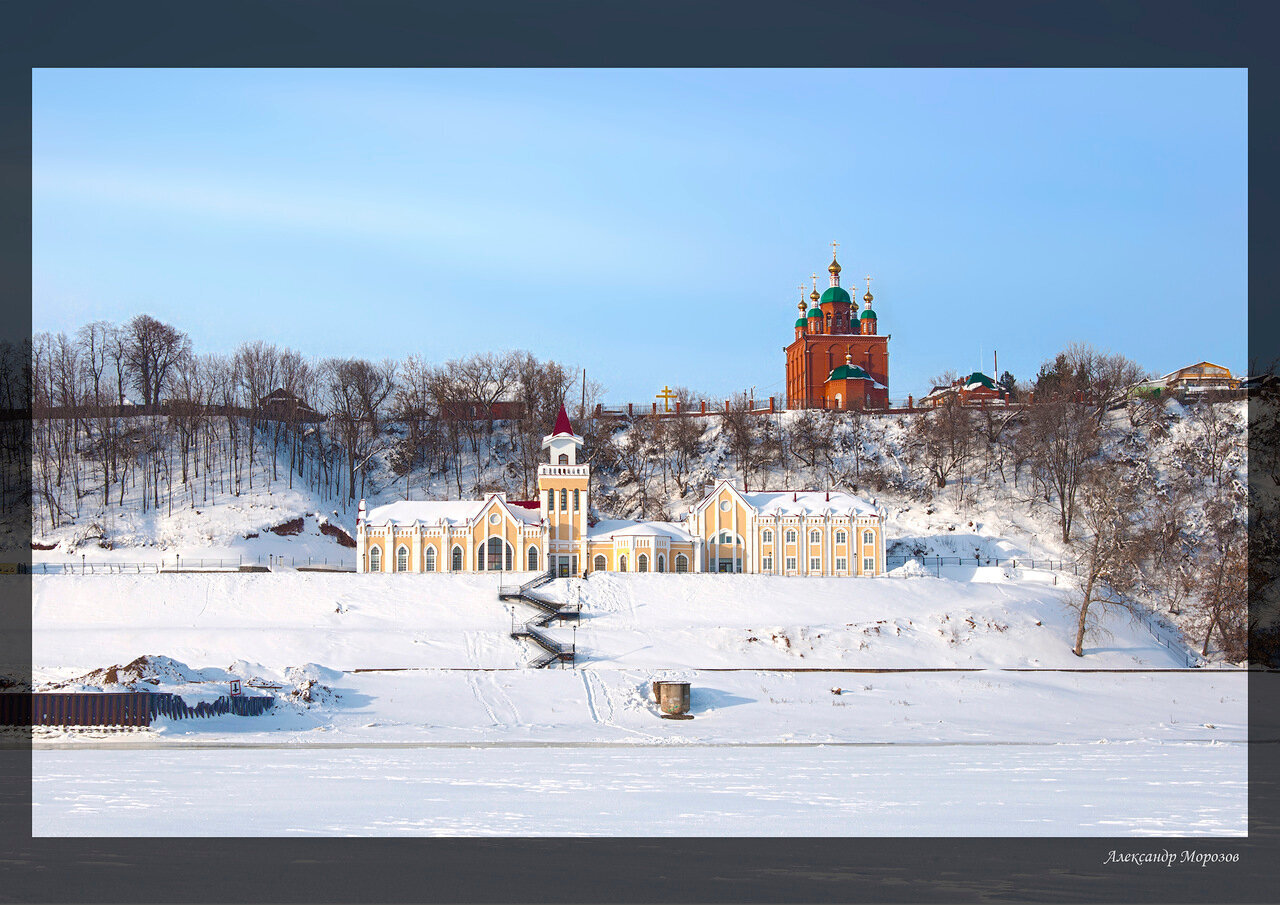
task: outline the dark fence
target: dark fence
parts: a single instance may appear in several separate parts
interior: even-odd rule
[[[355,561],[320,557],[297,557],[267,554],[248,559],[184,558],[176,557],[173,561],[147,562],[139,561],[99,562],[79,561],[22,563],[16,564],[16,571],[21,573],[44,574],[132,574],[148,572],[232,571],[253,566],[288,566],[302,570],[355,572]]]
[[[230,714],[241,716],[259,716],[274,706],[274,698],[266,696],[223,696],[211,702],[199,702],[194,706],[186,704],[180,696],[170,693],[140,692],[105,692],[101,693],[0,693],[0,726],[149,726],[155,717],[161,715],[174,719],[201,718]]]
[[[886,568],[890,570],[903,566],[909,561],[914,560],[926,568],[936,570],[942,566],[1008,566],[1014,568],[1066,572],[1078,575],[1078,567],[1076,563],[1059,559],[1012,558],[1002,559],[982,557],[942,556],[922,556],[886,555]]]

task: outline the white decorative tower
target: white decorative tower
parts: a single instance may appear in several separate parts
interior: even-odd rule
[[[589,479],[589,465],[576,463],[577,452],[583,446],[583,439],[574,433],[565,408],[561,405],[552,433],[544,438],[543,449],[549,451],[549,462],[538,467],[538,483],[541,514],[548,527],[547,548],[547,564],[560,576],[580,575],[587,566],[587,523]]]

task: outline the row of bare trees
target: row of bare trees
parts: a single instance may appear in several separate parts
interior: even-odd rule
[[[579,416],[594,407],[602,388],[562,363],[540,361],[527,352],[487,353],[433,365],[414,355],[404,362],[308,358],[298,351],[259,341],[244,343],[231,355],[197,353],[184,332],[141,314],[122,326],[94,321],[74,334],[36,334],[25,349],[0,349],[0,393],[12,411],[31,415],[3,421],[3,455],[20,461],[26,438],[8,435],[29,424],[31,467],[23,488],[6,472],[0,503],[32,502],[33,528],[39,533],[72,523],[98,507],[193,508],[248,491],[304,486],[321,498],[347,505],[368,492],[384,465],[409,486],[412,474],[448,475],[460,495],[495,477],[504,488],[532,495],[542,437],[566,398]],[[507,402],[512,430],[494,433],[495,402]]]

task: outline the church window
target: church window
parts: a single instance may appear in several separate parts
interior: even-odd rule
[[[607,558],[603,555],[597,555],[594,559],[594,571],[607,571]]]
[[[665,557],[661,554],[659,554],[656,559],[656,571],[659,573],[665,573]]]
[[[637,572],[643,573],[648,572],[648,567],[649,563],[647,555],[642,553],[637,557]]]
[[[870,557],[864,557],[863,562],[863,573],[873,573],[875,568],[874,563],[874,558]]]
[[[765,529],[762,534],[762,543],[768,544],[773,542],[773,532],[769,529]]]
[[[424,571],[428,572],[432,572],[436,571],[436,547],[428,546],[425,552],[425,558]]]
[[[821,571],[821,561],[819,557],[811,557],[810,562],[810,572],[817,572]]]
[[[532,546],[528,548],[527,557],[527,567],[528,571],[538,571],[539,552],[537,547]]]
[[[838,530],[835,534],[835,544],[842,544],[846,543],[846,532],[842,530]]]
[[[408,558],[409,552],[406,546],[402,545],[397,549],[396,564],[396,572],[404,572],[408,571]]]
[[[486,543],[479,548],[479,571],[485,571],[512,570],[513,548],[500,537],[490,537]]]
[[[619,559],[619,572],[627,572],[627,557],[623,554]]]
[[[455,546],[452,551],[451,558],[451,571],[461,571],[463,567],[463,552],[461,546]]]
[[[559,492],[559,501],[560,505],[559,507],[561,511],[567,511],[567,490],[562,488]]]
[[[377,572],[381,571],[381,551],[380,547],[372,546],[369,551],[369,572]]]
[[[720,507],[719,507],[722,512],[727,512],[730,510],[731,504],[729,500],[725,500],[720,503]]]
[[[733,536],[727,532],[722,532],[718,540],[719,543],[723,545],[731,545],[735,542]]]
[[[794,572],[797,567],[797,559],[793,556],[788,556],[785,561],[785,567],[787,572]]]
[[[817,530],[812,530],[810,533],[810,542],[813,544],[817,544],[821,542],[821,533]]]
[[[567,454],[560,454],[558,458],[558,464],[566,467],[569,463],[569,458]]]
[[[842,572],[847,570],[847,558],[843,557],[837,557],[835,561],[835,568],[837,572]]]
[[[678,554],[675,561],[675,571],[678,573],[688,573],[688,559],[686,555],[682,554]]]
[[[573,510],[576,512],[580,510],[580,489],[574,489],[573,496]]]
[[[874,544],[875,538],[874,532],[870,530],[865,530],[863,533],[863,540],[864,544]]]
[[[772,571],[773,567],[773,558],[767,555],[762,557],[761,563],[763,571]]]
[[[788,529],[785,534],[785,539],[786,543],[790,544],[794,544],[797,538],[795,529]]]

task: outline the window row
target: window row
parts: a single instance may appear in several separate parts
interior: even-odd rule
[[[501,538],[493,537],[477,547],[476,566],[478,571],[511,571],[514,563],[514,552],[512,546]],[[409,572],[409,547],[401,543],[395,554],[395,572]],[[382,548],[376,545],[370,547],[368,555],[369,572],[382,572]],[[424,552],[423,571],[434,572],[438,570],[437,553],[435,546],[428,546]],[[464,567],[464,552],[462,546],[456,545],[452,548],[450,571],[461,571]],[[526,568],[530,571],[538,571],[540,556],[538,547],[529,547],[526,557]]]
[[[674,564],[674,572],[679,573],[687,573],[689,569],[689,561],[687,556],[683,553],[675,555]],[[636,556],[635,562],[636,572],[648,572],[650,568],[650,559],[648,554],[641,553]],[[608,570],[608,558],[603,554],[597,554],[593,560],[594,571],[602,572]],[[657,554],[654,560],[655,570],[660,573],[666,572],[666,558],[664,554]],[[629,555],[623,554],[618,557],[618,572],[625,572],[629,570]]]
[[[784,533],[785,543],[794,544],[797,539],[797,530],[788,528]],[[843,530],[837,530],[834,534],[834,543],[844,545],[847,541],[847,533]],[[863,544],[875,544],[875,533],[870,530],[863,530]],[[764,529],[761,536],[762,543],[769,544],[773,542],[774,538],[772,529]],[[810,532],[809,538],[812,545],[821,543],[821,531],[813,528]],[[722,539],[720,543],[727,543],[732,542]],[[728,536],[722,534],[722,538]]]

